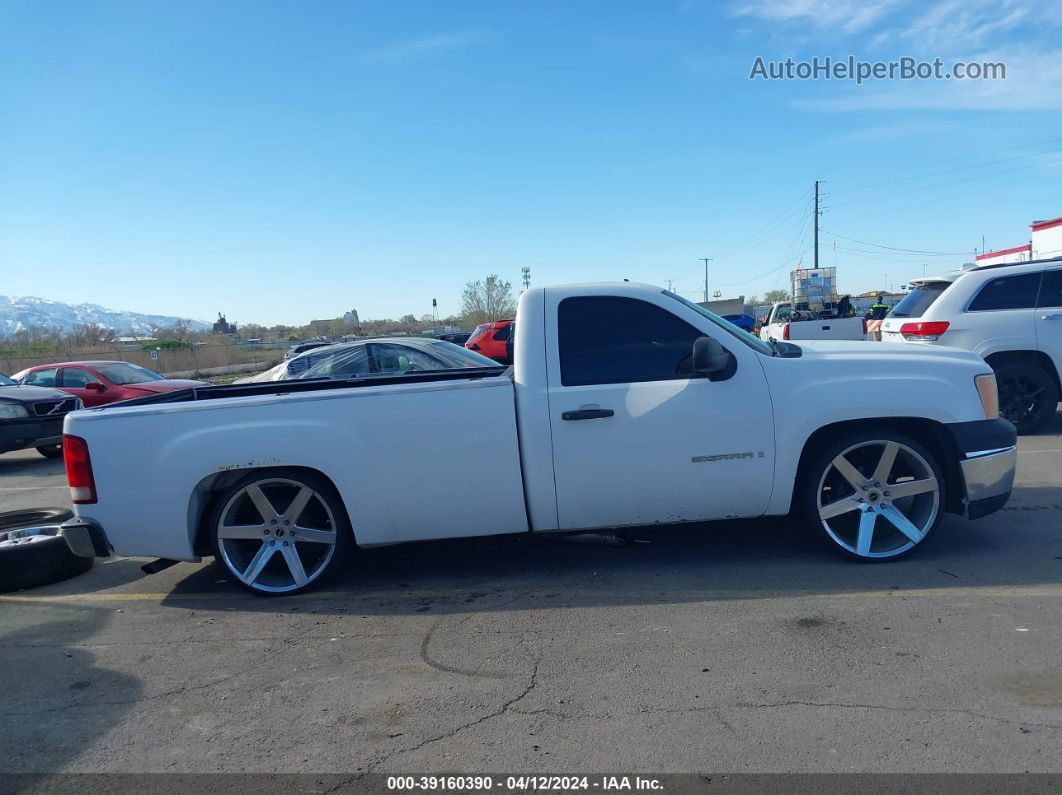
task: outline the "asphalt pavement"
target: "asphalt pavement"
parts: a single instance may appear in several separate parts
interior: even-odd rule
[[[318,594],[266,600],[235,589],[211,564],[182,564],[151,577],[139,572],[140,560],[110,559],[66,583],[0,597],[0,666],[6,681],[0,706],[0,756],[8,772],[109,771],[397,773],[519,771],[523,772],[1062,771],[1062,420],[1049,433],[1020,439],[1017,487],[1005,511],[972,523],[949,515],[916,554],[902,561],[870,566],[841,560],[785,519],[637,530],[639,542],[616,548],[525,537],[483,538],[364,550],[348,574]],[[0,499],[5,509],[68,504],[60,465],[31,452],[0,455]]]

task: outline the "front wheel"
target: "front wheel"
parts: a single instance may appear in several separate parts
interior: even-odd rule
[[[344,508],[334,488],[322,477],[302,472],[273,471],[249,474],[228,488],[217,502],[210,523],[212,545],[215,557],[235,583],[252,592],[267,595],[295,594],[317,586],[342,566],[353,543],[353,534]]]
[[[845,556],[867,562],[893,560],[909,553],[927,537],[938,522],[945,498],[942,469],[936,455],[910,437],[890,431],[851,434],[819,451],[810,463],[801,482],[803,510],[809,521],[819,528],[828,545]]]
[[[1015,425],[1019,434],[1031,434],[1043,428],[1055,414],[1059,398],[1058,388],[1052,375],[1036,365],[1023,363],[1004,364],[996,370],[1001,414]]]

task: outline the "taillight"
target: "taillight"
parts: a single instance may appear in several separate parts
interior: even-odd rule
[[[782,340],[790,340],[790,323],[786,322],[783,326],[782,331]]]
[[[868,330],[867,320],[864,317],[862,320],[862,332],[864,336],[867,334]]]
[[[918,341],[936,341],[948,330],[950,323],[946,321],[935,321],[933,322],[924,322],[904,323],[900,329],[900,333],[905,339]]]
[[[86,441],[80,437],[64,434],[62,442],[63,453],[71,499],[74,504],[93,504],[97,502],[97,498],[88,447]]]

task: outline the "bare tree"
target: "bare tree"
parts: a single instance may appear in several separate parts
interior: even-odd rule
[[[462,319],[466,324],[475,325],[486,322],[514,317],[516,309],[516,302],[512,295],[512,287],[510,282],[502,280],[499,276],[493,274],[480,281],[471,281],[466,284],[462,297]]]

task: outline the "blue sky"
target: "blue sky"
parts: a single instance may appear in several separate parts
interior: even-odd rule
[[[822,263],[838,266],[842,290],[857,292],[890,284],[971,258],[974,247],[1002,248],[1027,242],[1031,220],[1062,216],[1062,7],[1057,2],[987,3],[976,0],[735,0],[731,2],[106,2],[49,4],[3,0],[0,11],[0,292],[210,319],[220,310],[239,321],[301,323],[356,307],[364,318],[428,313],[436,297],[444,314],[458,309],[463,282],[496,272],[516,283],[525,264],[535,284],[627,277],[666,285],[695,298],[703,287],[703,256],[711,257],[710,286],[728,296],[785,286],[790,267],[811,261],[808,204],[813,179],[826,180],[822,228],[848,238],[899,248],[964,254],[922,257],[822,235]],[[747,79],[754,59],[845,57],[992,60],[1007,63],[1006,81],[764,82]]]

